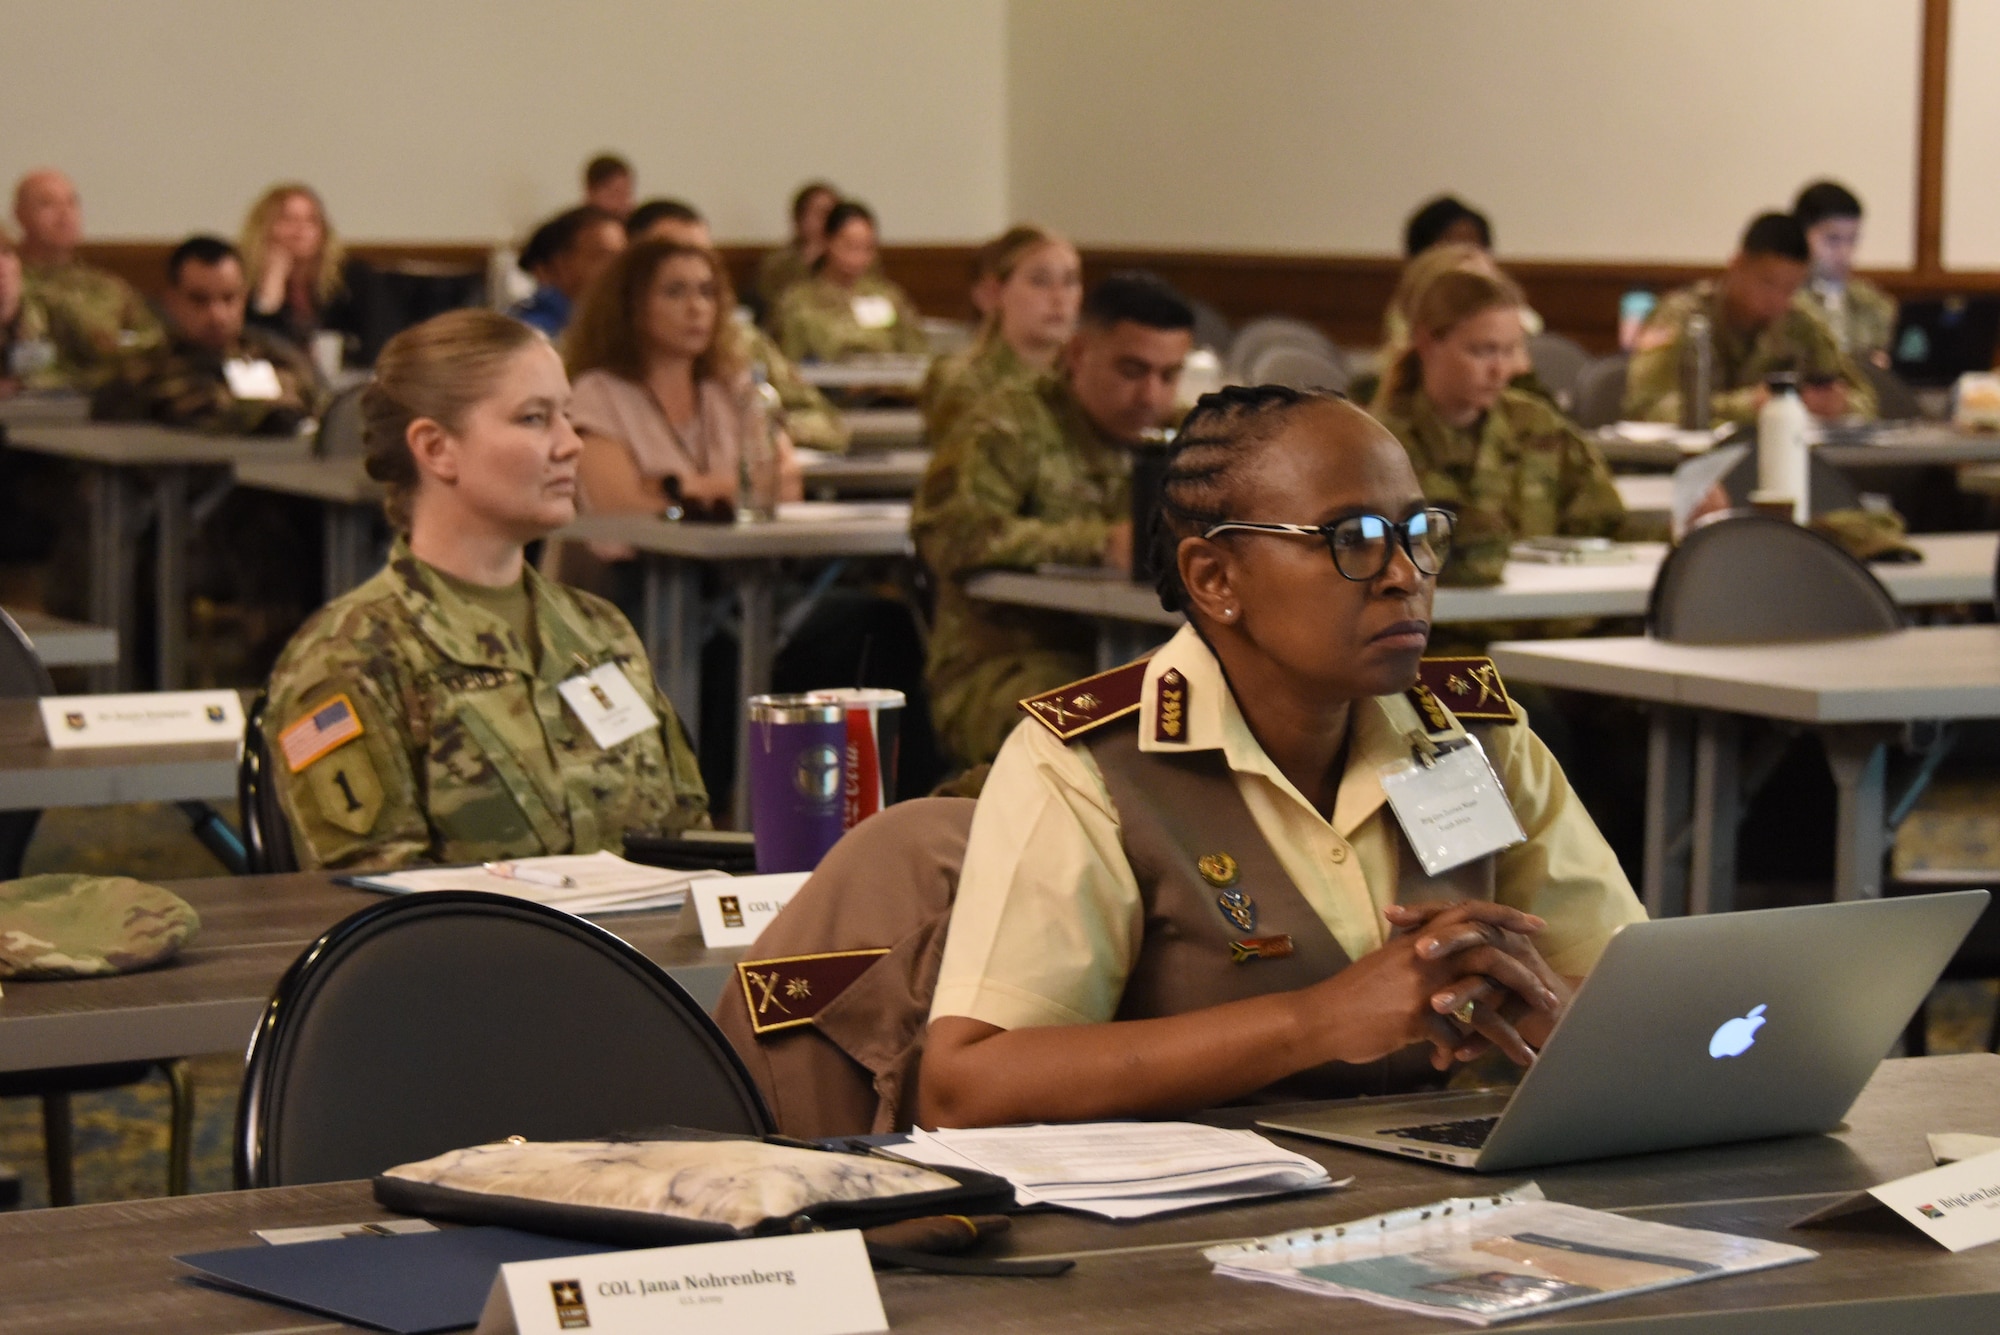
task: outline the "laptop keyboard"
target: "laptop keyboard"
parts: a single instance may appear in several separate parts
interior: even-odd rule
[[[1500,1118],[1496,1115],[1408,1127],[1386,1128],[1376,1134],[1402,1139],[1473,1149],[1481,1147]]]

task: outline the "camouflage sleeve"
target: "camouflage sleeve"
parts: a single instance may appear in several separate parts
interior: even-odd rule
[[[940,578],[956,577],[984,567],[1031,569],[1041,563],[1092,564],[1101,559],[1110,527],[1106,520],[1093,515],[1052,522],[1023,514],[1037,478],[1041,452],[1034,440],[1025,438],[1020,413],[980,412],[960,423],[936,452],[919,491],[911,527],[920,554]]]
[[[921,314],[900,287],[892,288],[892,298],[895,304],[897,315],[894,333],[894,350],[900,353],[923,354],[929,351],[930,345]]]
[[[150,347],[159,345],[165,341],[165,330],[151,307],[135,289],[127,286],[125,305],[120,317],[120,327],[131,336],[130,347]]]
[[[817,388],[805,382],[788,359],[778,355],[767,362],[767,374],[784,410],[786,430],[796,445],[838,453],[845,452],[851,439],[851,432],[845,421]]]
[[[1618,534],[1625,517],[1625,506],[1616,488],[1611,470],[1599,447],[1550,409],[1551,429],[1558,433],[1562,442],[1562,507],[1560,533],[1564,536],[1610,537]]]
[[[273,674],[263,722],[270,759],[269,775],[288,819],[299,864],[306,869],[381,870],[429,862],[432,839],[404,720],[407,716],[390,663],[340,647],[332,636],[319,636],[299,653],[289,649]],[[295,770],[283,745],[291,728],[314,731],[317,718],[333,737],[346,730],[339,707],[344,701],[361,731],[318,754],[301,742]]]
[[[815,334],[815,318],[803,284],[795,284],[786,290],[779,303],[774,324],[779,349],[788,360],[795,362],[817,358],[818,341]]]
[[[656,681],[653,690],[653,707],[659,719],[674,798],[674,813],[667,833],[676,834],[688,829],[707,829],[712,827],[708,795],[699,768],[698,760],[685,728],[671,702]]]
[[[91,415],[95,420],[112,421],[143,421],[150,417],[151,395],[148,388],[151,377],[151,357],[142,351],[119,359],[109,377],[94,390],[91,397]]]
[[[1622,415],[1629,420],[1674,422],[1680,418],[1679,370],[1681,341],[1678,331],[1649,327],[1647,334],[1653,337],[1632,354],[1628,365]]]
[[[1847,388],[1849,412],[1856,416],[1873,418],[1877,412],[1877,402],[1872,384],[1848,356],[1841,352],[1836,337],[1818,313],[1793,307],[1788,315],[1794,326],[1791,339],[1797,351],[1799,368],[1802,373],[1810,376],[1839,378]]]

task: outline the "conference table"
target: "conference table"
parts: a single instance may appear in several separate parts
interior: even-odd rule
[[[828,500],[843,496],[912,497],[930,464],[930,451],[919,448],[856,450],[843,456],[806,450],[800,452],[804,489],[809,497]]]
[[[580,518],[555,536],[628,545],[638,553],[645,571],[640,632],[658,680],[691,732],[699,729],[703,627],[702,573],[705,567],[719,572],[739,613],[738,701],[768,691],[777,644],[777,588],[782,561],[826,562],[851,558],[908,556],[910,505],[899,502],[805,502],[782,505],[775,520],[757,520],[741,515],[729,523],[674,521],[643,515],[593,515]],[[748,809],[747,715],[738,725],[734,810],[740,822]]]
[[[26,635],[37,658],[46,667],[102,667],[117,663],[117,632],[111,628],[66,620],[39,611],[4,609]]]
[[[1657,572],[1669,549],[1663,543],[1625,544],[1628,559],[1602,564],[1566,565],[1509,560],[1498,584],[1484,587],[1438,587],[1433,604],[1433,624],[1644,616]],[[1101,671],[1140,656],[1182,624],[1182,615],[1164,610],[1151,584],[1138,584],[1116,572],[1067,567],[1059,572],[988,571],[968,578],[965,587],[972,596],[987,601],[1066,612],[1091,618],[1096,623],[1098,664]],[[1914,535],[1907,540],[1923,559],[1912,563],[1879,563],[1869,566],[1900,606],[1911,608],[1992,601],[2000,533]]]
[[[2000,461],[2000,433],[1961,430],[1946,422],[1910,421],[1882,423],[1854,431],[1838,432],[1812,447],[1816,457],[1835,467],[1856,469],[1961,465]],[[1608,463],[1615,467],[1672,468],[1707,451],[1713,443],[1659,438],[1667,429],[1650,424],[1617,424],[1591,433]],[[1745,426],[1736,438],[1750,439],[1755,433]],[[1634,425],[1641,429],[1628,435]]]
[[[191,533],[192,487],[199,471],[249,460],[303,459],[311,446],[303,437],[251,437],[212,435],[139,423],[47,421],[30,418],[6,423],[9,447],[71,460],[87,470],[89,499],[89,609],[92,622],[115,630],[120,653],[116,667],[93,669],[98,686],[138,689],[135,649],[138,640],[137,547],[147,522],[154,524],[156,617],[156,681],[162,689],[178,689],[185,674],[186,560]]]
[[[1650,913],[1725,911],[1733,907],[1740,778],[1740,721],[1759,718],[1813,728],[1822,739],[1838,794],[1835,897],[1847,899],[1878,897],[1888,839],[1888,754],[1913,724],[2000,718],[2000,625],[1911,627],[1875,636],[1771,645],[1696,645],[1626,637],[1496,643],[1488,649],[1505,680],[1623,697],[1657,706],[1650,724],[1643,893]]]
[[[889,450],[915,447],[923,442],[924,424],[921,411],[914,407],[845,408],[841,415],[850,432],[850,450],[859,453],[871,450]]]
[[[8,980],[0,997],[0,1072],[243,1051],[279,978],[298,955],[327,929],[356,911],[383,902],[385,895],[335,884],[326,872],[165,882],[199,912],[202,929],[174,960],[154,970],[104,977],[36,981]],[[677,909],[605,916],[595,920],[665,968],[706,1008],[715,1004],[740,950],[709,950]],[[4,1296],[0,1296],[0,1329],[10,1330]]]
[[[231,741],[55,750],[45,741],[37,701],[0,699],[0,812],[141,802],[231,798],[235,795],[239,745]]]
[[[1333,1179],[1355,1178],[1347,1189],[1249,1202],[1118,1224],[1057,1211],[1023,1213],[981,1255],[1075,1260],[1070,1273],[1049,1279],[970,1277],[888,1271],[876,1277],[891,1331],[959,1335],[1052,1331],[1147,1335],[1163,1330],[1252,1335],[1331,1329],[1374,1335],[1464,1329],[1452,1323],[1215,1276],[1199,1252],[1205,1247],[1538,1181],[1550,1199],[1661,1223],[1741,1233],[1811,1248],[1818,1258],[1779,1269],[1676,1288],[1508,1324],[1506,1330],[1571,1330],[1599,1335],[1871,1335],[1889,1331],[1990,1332],[2000,1323],[2000,1246],[1951,1254],[1900,1223],[1863,1222],[1796,1230],[1790,1223],[1840,1196],[1931,1167],[1924,1135],[1941,1130],[2000,1134],[2000,1056],[1975,1054],[1884,1062],[1836,1133],[1551,1167],[1492,1178],[1273,1134],[1273,1140],[1322,1162]],[[256,1244],[255,1229],[396,1219],[374,1202],[367,1182],[344,1182],[25,1212],[0,1218],[0,1292],[10,1335],[77,1335],[109,1329],[137,1332],[202,1330],[220,1335],[351,1328],[337,1321],[197,1284],[172,1255]],[[1242,1127],[1266,1110],[1225,1109],[1202,1119]]]
[[[801,380],[822,390],[851,391],[881,391],[913,395],[923,386],[932,358],[927,354],[880,354],[860,356],[836,361],[802,361],[795,365]]]

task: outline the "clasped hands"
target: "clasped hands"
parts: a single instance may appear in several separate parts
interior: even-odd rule
[[[1572,989],[1543,959],[1531,939],[1545,927],[1543,919],[1507,906],[1481,901],[1392,905],[1384,911],[1393,932],[1386,943],[1345,970],[1359,1006],[1349,1014],[1372,1022],[1381,1049],[1362,1058],[1380,1057],[1409,1044],[1428,1041],[1433,1045],[1432,1064],[1439,1070],[1477,1057],[1493,1046],[1521,1065],[1528,1065],[1570,1000]]]

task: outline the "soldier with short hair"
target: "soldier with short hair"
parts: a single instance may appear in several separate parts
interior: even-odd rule
[[[75,185],[58,170],[41,169],[21,177],[14,194],[14,213],[22,231],[19,253],[23,268],[22,291],[13,314],[9,347],[13,368],[26,389],[91,389],[108,377],[124,353],[156,344],[163,334],[159,323],[138,292],[116,275],[76,259],[82,235],[81,203]]]
[[[382,868],[621,849],[628,832],[672,833],[707,824],[707,798],[691,748],[631,625],[610,603],[541,578],[524,560],[524,546],[573,520],[580,440],[568,422],[569,387],[560,359],[542,334],[493,311],[450,311],[394,337],[383,350],[363,402],[370,474],[388,487],[386,507],[398,535],[383,571],[325,607],[296,634],[273,671],[265,717],[272,776],[304,867]]]
[[[219,433],[285,435],[293,432],[322,407],[324,393],[313,368],[294,344],[261,328],[246,326],[248,283],[239,253],[231,244],[213,236],[193,236],[175,248],[166,265],[167,287],[162,301],[169,321],[166,341],[127,355],[93,397],[92,416],[107,420],[143,420]]]
[[[1623,414],[1635,420],[1674,421],[1680,419],[1682,350],[1687,322],[1698,311],[1708,318],[1713,352],[1712,415],[1718,421],[1752,422],[1766,397],[1765,377],[1782,371],[1799,374],[1804,405],[1817,417],[1874,416],[1876,400],[1870,384],[1843,352],[1822,317],[1793,301],[1808,274],[1809,250],[1803,228],[1791,214],[1765,213],[1751,221],[1724,273],[1667,295],[1648,319],[1628,368]]]
[[[911,527],[918,551],[937,580],[937,606],[926,671],[938,736],[958,762],[970,768],[991,759],[1015,722],[1015,702],[1083,675],[1093,663],[1094,631],[1088,619],[1061,613],[981,602],[964,591],[963,580],[985,569],[1032,569],[1044,563],[1131,568],[1130,449],[1169,420],[1181,367],[1192,345],[1193,311],[1174,289],[1152,275],[1126,273],[1101,281],[1083,303],[1081,322],[1054,375],[1008,381],[965,412],[934,454],[915,501]]]
[[[1885,367],[1889,364],[1889,346],[1897,325],[1897,300],[1874,283],[1853,273],[1853,264],[1860,239],[1863,210],[1860,200],[1847,187],[1824,179],[1802,189],[1792,210],[1805,234],[1811,258],[1811,273],[1794,301],[1824,318],[1844,354]]]

